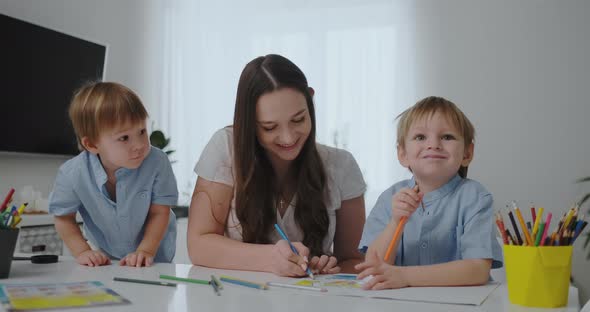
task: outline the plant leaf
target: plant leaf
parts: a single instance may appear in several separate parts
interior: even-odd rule
[[[585,177],[578,180],[575,182],[578,183],[589,182],[590,180],[590,175],[589,177]]]
[[[165,151],[166,154],[169,155],[175,152],[175,150],[169,150]]]
[[[151,145],[152,145],[161,149],[162,149],[166,146],[167,142],[167,141],[162,131],[158,130],[154,131],[153,131],[150,136],[150,141]]]

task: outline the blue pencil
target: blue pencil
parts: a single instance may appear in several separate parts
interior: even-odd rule
[[[282,230],[278,224],[275,224],[274,226],[277,231],[282,238],[287,241],[292,251],[297,255],[299,255],[298,251],[297,250],[292,244],[286,235]],[[306,272],[313,280],[314,278],[314,276],[309,267],[310,266],[307,266]]]
[[[225,282],[243,286],[253,288],[265,290],[268,289],[268,286],[264,284],[261,284],[247,281],[234,278],[227,276],[222,276],[224,275],[220,276],[220,280]]]

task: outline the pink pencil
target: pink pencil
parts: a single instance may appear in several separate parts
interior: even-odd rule
[[[552,213],[548,213],[547,218],[545,223],[545,227],[539,245],[542,246],[544,245],[544,242],[546,237],[547,231],[549,227],[552,216]]]

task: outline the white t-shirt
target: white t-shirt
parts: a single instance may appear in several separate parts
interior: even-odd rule
[[[324,254],[330,252],[336,229],[336,210],[340,209],[342,201],[355,198],[364,194],[366,187],[362,174],[355,159],[348,151],[330,147],[317,143],[318,152],[323,162],[327,178],[327,187],[330,199],[326,206],[330,222],[328,232],[323,243]],[[233,187],[234,183],[233,156],[233,127],[227,127],[217,131],[213,136],[203,151],[194,169],[195,173],[200,177],[210,181],[224,184]],[[296,199],[295,195],[282,217],[277,209],[277,222],[292,242],[303,241],[303,233],[296,223],[294,213]],[[242,233],[235,209],[235,195],[231,202],[230,211],[226,226],[225,235],[236,240],[242,240]],[[269,241],[276,242],[282,238],[273,230]]]

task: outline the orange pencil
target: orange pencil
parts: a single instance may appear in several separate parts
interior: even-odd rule
[[[394,247],[397,247],[397,243],[399,239],[407,221],[407,217],[405,216],[401,217],[399,222],[394,233],[392,240],[391,240],[387,250],[384,258],[385,262],[388,262],[392,252],[394,249]]]
[[[391,241],[390,242],[385,254],[384,259],[385,262],[388,262],[390,257],[393,250],[396,249],[398,241],[404,229],[408,217],[404,216],[405,217],[401,217],[399,222],[397,226]],[[419,192],[419,187],[417,183],[414,189],[417,192]]]

